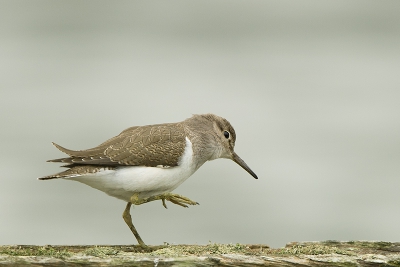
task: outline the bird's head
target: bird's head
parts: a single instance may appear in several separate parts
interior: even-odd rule
[[[218,144],[218,152],[215,158],[225,158],[233,160],[235,162],[248,172],[251,175],[256,179],[258,179],[257,175],[253,172],[247,164],[235,153],[234,149],[236,138],[236,134],[234,129],[230,123],[225,119],[221,117],[217,116],[213,114],[207,114],[203,116],[205,116],[213,122],[213,130],[215,135],[218,139],[216,140]]]

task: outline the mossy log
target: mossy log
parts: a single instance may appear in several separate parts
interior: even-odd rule
[[[137,246],[111,246],[107,245],[101,246],[38,246],[24,245],[0,246],[0,266],[21,266],[25,265],[36,266],[150,266],[154,267],[169,266],[281,266],[287,267],[292,266],[400,266],[400,243],[356,241],[343,242],[335,241],[326,241],[322,242],[294,242],[287,244],[284,248],[274,249],[270,248],[266,245],[218,244],[209,244],[204,246],[194,245],[175,245],[151,246],[144,248]]]

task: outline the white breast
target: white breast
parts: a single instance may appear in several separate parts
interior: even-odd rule
[[[83,176],[64,178],[68,180],[74,180],[88,185],[104,192],[111,196],[121,199],[128,202],[134,193],[140,193],[140,198],[144,198],[173,191],[175,189],[196,171],[195,166],[193,163],[193,153],[192,144],[188,138],[186,138],[186,146],[183,154],[179,161],[178,166],[172,167],[154,167],[132,166],[120,167],[115,170],[107,170],[92,174]]]

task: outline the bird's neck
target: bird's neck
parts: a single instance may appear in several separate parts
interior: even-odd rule
[[[193,154],[193,161],[196,162],[196,171],[200,167],[207,161],[219,158],[221,153],[221,149],[219,147],[214,135],[212,131],[213,127],[212,122],[206,121],[197,122],[192,124],[190,123],[184,125],[185,132],[187,137],[192,144]],[[210,124],[206,127],[199,127],[199,123],[204,124]]]

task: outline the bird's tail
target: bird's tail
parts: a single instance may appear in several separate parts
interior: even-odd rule
[[[38,180],[47,180],[61,178],[71,178],[83,176],[92,175],[102,171],[109,170],[115,170],[115,167],[109,166],[105,166],[83,165],[79,165],[69,164],[71,165],[66,165],[61,167],[65,167],[70,168],[62,172],[51,175],[38,178]]]
[[[46,180],[55,179],[67,177],[69,175],[63,174],[69,170],[55,174],[42,177],[36,179],[41,180]]]
[[[51,176],[46,176],[38,178],[36,179],[41,180],[46,180],[55,179],[60,178],[55,176],[56,175],[49,175]]]
[[[70,169],[66,170],[65,171],[50,175],[38,178],[38,180],[46,180],[62,178],[66,178],[76,176],[78,176],[75,168],[71,167]],[[68,165],[64,166],[61,167],[68,167]]]

